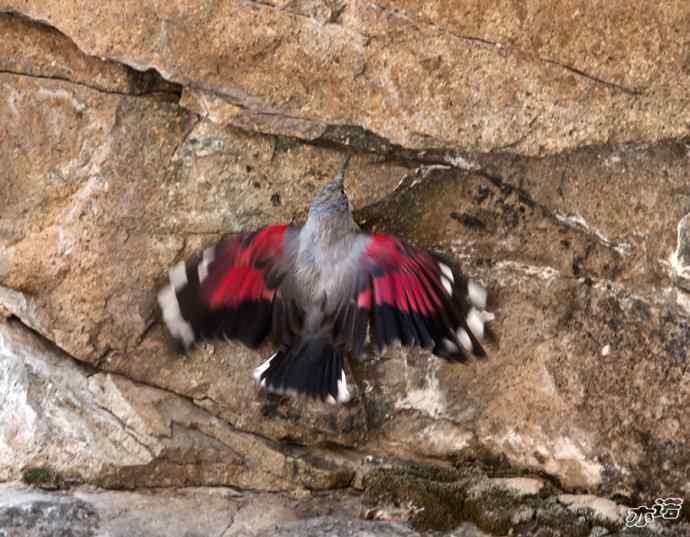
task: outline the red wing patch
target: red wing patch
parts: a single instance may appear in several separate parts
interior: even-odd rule
[[[382,234],[372,234],[370,242],[362,255],[361,264],[366,275],[358,279],[361,283],[356,296],[357,309],[368,311],[373,341],[380,349],[397,341],[405,345],[419,345],[432,347],[434,354],[453,360],[463,360],[467,351],[482,357],[484,351],[478,340],[483,334],[483,322],[479,310],[485,306],[485,291],[476,282],[468,282],[459,270],[438,256],[422,249],[412,247],[394,236]],[[355,341],[352,348],[361,348],[361,342]],[[360,332],[357,337],[364,337]]]
[[[440,280],[441,276],[438,264],[430,254],[424,250],[412,248],[393,236],[381,234],[372,234],[372,240],[365,253],[365,264],[372,267],[373,285],[377,305],[391,305],[404,311],[410,308],[419,314],[429,314],[436,308],[442,305],[442,300],[439,294]]]
[[[170,269],[170,283],[160,291],[158,297],[164,319],[171,333],[184,348],[188,349],[198,340],[222,336],[231,339],[236,338],[251,346],[258,346],[271,331],[276,291],[286,270],[284,255],[285,240],[289,230],[297,232],[286,225],[271,225],[252,233],[241,232],[231,235],[213,247],[206,249],[203,254]]]
[[[208,294],[208,302],[211,309],[234,308],[247,301],[272,300],[276,288],[270,288],[266,277],[283,253],[283,242],[288,225],[275,225],[266,227],[251,235],[237,235],[218,245],[216,258],[213,263],[208,283],[204,282],[204,288]]]

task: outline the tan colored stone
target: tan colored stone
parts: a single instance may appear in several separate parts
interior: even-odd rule
[[[536,1],[501,34],[501,47],[453,34],[476,31],[487,42],[513,8],[506,4],[462,18],[449,17],[449,30],[438,27],[444,12],[435,2],[419,13],[409,1],[402,10],[355,2],[339,14],[337,7],[312,2],[188,4],[180,0],[143,11],[132,2],[84,7],[77,3],[23,2],[18,10],[64,30],[82,50],[142,68],[157,66],[168,78],[185,84],[182,107],[167,95],[124,96],[129,69],[81,55],[66,36],[11,16],[0,19],[7,36],[0,80],[0,162],[0,239],[0,307],[90,367],[73,366],[62,391],[83,395],[83,416],[47,391],[48,382],[20,382],[13,404],[24,421],[6,420],[5,453],[19,461],[1,475],[15,475],[19,465],[48,463],[38,453],[55,425],[31,428],[30,407],[40,400],[62,420],[84,425],[94,448],[71,460],[78,449],[58,435],[53,456],[62,470],[82,465],[84,474],[107,486],[173,486],[198,483],[226,484],[255,489],[361,486],[362,456],[450,459],[495,458],[552,475],[566,487],[643,496],[688,490],[688,317],[690,302],[671,280],[678,222],[687,214],[688,147],[678,141],[687,131],[686,71],[677,68],[682,47],[671,32],[661,40],[673,53],[647,70],[658,44],[632,46],[626,69],[606,59],[620,38],[640,28],[635,9],[614,1],[583,35],[555,37],[567,14],[548,10],[542,19]],[[423,352],[394,350],[350,367],[355,399],[338,408],[259,393],[250,373],[270,350],[251,351],[230,343],[207,343],[183,358],[172,353],[156,313],[155,294],[167,267],[230,231],[277,221],[300,222],[315,191],[343,160],[343,145],[357,150],[348,184],[365,228],[394,233],[453,256],[468,274],[488,284],[496,341],[487,361],[458,365],[444,363]],[[582,47],[589,53],[573,69],[597,71],[589,78],[543,58],[575,58]],[[649,8],[664,21],[684,20],[684,4]],[[521,29],[540,20],[547,42],[526,39]],[[34,431],[37,444],[19,456],[17,439]],[[574,150],[542,159],[504,154],[502,150],[541,155],[564,149]],[[5,352],[15,377],[25,352]],[[313,142],[231,128],[226,123],[252,130],[293,134]],[[615,35],[597,31],[607,18],[618,21]],[[617,141],[663,141],[655,145],[611,145]],[[231,13],[240,32],[222,28]],[[461,153],[461,149],[502,151],[480,155]],[[624,84],[644,91],[638,97],[620,88]],[[33,360],[37,370],[52,358]],[[592,80],[606,75],[614,85]],[[597,15],[582,7],[586,21]]]
[[[644,484],[663,494],[664,489],[689,486],[682,474],[690,456],[686,437],[687,373],[684,368],[689,349],[687,312],[676,301],[665,261],[674,247],[674,225],[687,200],[677,194],[685,182],[686,156],[672,146],[632,151],[615,148],[593,154],[570,155],[544,161],[529,161],[494,176],[494,182],[437,169],[414,188],[387,199],[383,205],[365,212],[369,226],[402,234],[422,244],[441,244],[464,262],[466,271],[489,285],[497,344],[489,347],[489,360],[461,366],[443,363],[424,353],[391,349],[382,357],[354,368],[366,396],[370,444],[391,453],[441,456],[488,451],[517,465],[540,469],[558,477],[565,486],[628,493],[637,485],[628,476],[645,474],[663,452],[664,476],[644,477]],[[572,225],[557,216],[567,206],[590,225]],[[636,194],[647,188],[662,167],[664,180],[652,196]],[[495,178],[519,176],[527,189],[522,192]],[[602,184],[597,190],[587,177],[597,177]],[[613,206],[612,211],[596,212],[596,207]],[[565,186],[556,180],[568,172]],[[612,163],[610,155],[625,155]]]
[[[156,277],[150,261],[165,255],[165,248],[182,242],[149,228],[149,233],[136,235],[145,213],[155,218],[152,198],[158,195],[156,188],[189,118],[171,105],[139,98],[130,98],[101,93],[65,82],[0,74],[0,84],[8,90],[0,104],[0,114],[9,120],[3,123],[8,137],[0,150],[2,158],[14,164],[1,170],[0,193],[4,203],[4,229],[0,263],[3,267],[2,283],[31,297],[40,318],[30,322],[36,328],[49,329],[47,336],[73,355],[92,362],[107,349],[109,336],[91,323],[99,316],[121,342],[138,337],[146,328],[150,311],[131,307],[124,316],[124,286],[138,288],[142,298]],[[128,279],[131,256],[140,260],[143,279]],[[68,289],[75,288],[88,291],[75,301]],[[146,150],[133,152],[123,151],[124,143]],[[66,319],[49,328],[53,316]],[[120,319],[111,325],[107,318],[111,313]],[[30,147],[46,147],[44,151],[34,152]],[[48,302],[52,304],[50,313],[42,307]]]
[[[647,143],[685,136],[690,104],[684,88],[688,86],[687,46],[682,37],[690,13],[683,2],[640,8],[622,0],[608,3],[603,13],[596,4],[570,9],[535,0],[517,11],[512,2],[502,2],[487,9],[451,6],[444,2],[408,2],[404,5],[353,1],[341,9],[315,8],[312,2],[291,5],[262,2],[211,2],[201,6],[189,0],[159,3],[146,10],[136,1],[92,5],[80,0],[61,2],[3,0],[0,7],[46,22],[68,35],[85,53],[124,63],[140,70],[155,68],[168,80],[212,92],[247,112],[225,115],[225,120],[271,132],[310,137],[327,126],[352,125],[371,131],[393,143],[414,149],[461,148],[474,152],[508,150],[533,155],[553,153],[584,145],[629,142]]]
[[[287,139],[252,135],[203,121],[173,105],[155,100],[108,94],[68,82],[2,74],[9,92],[0,104],[1,113],[10,117],[11,142],[0,147],[0,154],[14,165],[1,170],[0,195],[5,203],[0,226],[0,300],[6,308],[75,357],[145,383],[163,387],[185,395],[238,428],[281,439],[312,443],[327,439],[352,446],[363,438],[365,419],[360,406],[340,407],[335,417],[333,407],[258,395],[250,373],[270,348],[257,353],[238,345],[217,344],[204,347],[186,361],[170,351],[156,321],[155,291],[172,263],[231,231],[276,222],[301,221],[316,190],[338,167],[344,155],[333,150],[299,145]],[[396,186],[405,169],[398,166],[380,167],[375,158],[355,157],[347,183],[355,204],[378,199]],[[17,149],[28,144],[45,145],[50,151],[35,153]],[[44,50],[42,28],[34,41],[38,50]],[[72,45],[65,39],[53,38],[69,52]],[[141,340],[148,332],[156,338]]]
[[[141,73],[125,65],[85,55],[75,44],[54,28],[23,19],[16,15],[0,14],[0,35],[4,36],[0,42],[0,72],[39,78],[65,80],[106,92],[128,94],[140,94],[154,92],[167,93],[173,96],[177,90],[174,85],[163,81],[154,71]]]
[[[670,37],[669,33],[681,33],[687,28],[688,18],[687,6],[679,2],[650,6],[616,1],[598,5],[581,3],[571,0],[554,3],[547,0],[533,0],[517,4],[507,0],[497,2],[459,5],[448,0],[433,0],[425,2],[414,0],[395,1],[383,0],[377,4],[448,32],[521,51],[527,55],[557,63],[631,90],[643,90],[653,87],[668,87],[675,71],[681,70],[684,76],[689,75],[686,45],[680,37]],[[634,41],[632,35],[640,37]]]

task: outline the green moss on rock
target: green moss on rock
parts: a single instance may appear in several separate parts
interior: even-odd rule
[[[619,523],[608,520],[602,520],[586,509],[581,511],[570,509],[558,500],[560,492],[549,486],[538,492],[526,492],[511,488],[505,479],[492,478],[480,467],[464,464],[450,469],[415,464],[396,468],[377,469],[366,475],[363,481],[364,489],[363,504],[367,506],[388,516],[392,513],[400,514],[400,518],[406,518],[416,531],[451,531],[465,522],[471,522],[481,530],[492,535],[504,535],[550,537],[590,537],[603,533],[613,535],[622,531],[621,535],[628,535]],[[657,536],[653,531],[644,535]]]
[[[31,467],[23,470],[21,480],[26,484],[39,487],[45,489],[56,489],[60,488],[62,481],[61,476],[56,472],[48,467]]]
[[[513,515],[525,506],[525,502],[503,489],[487,487],[478,484],[466,491],[466,495],[463,513],[465,519],[472,521],[482,530],[499,535],[506,534],[514,526]]]
[[[365,505],[392,505],[396,507],[410,506],[410,524],[419,531],[448,531],[458,526],[463,520],[464,491],[467,483],[451,470],[451,475],[446,475],[442,469],[414,467],[410,469],[378,469],[367,475],[364,482],[365,490],[363,501]]]

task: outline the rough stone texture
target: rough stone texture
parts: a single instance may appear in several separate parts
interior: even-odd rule
[[[318,139],[330,125],[356,125],[410,149],[461,148],[474,151],[509,149],[531,154],[544,154],[588,144],[634,141],[651,142],[687,135],[689,60],[685,36],[690,10],[685,2],[641,7],[622,0],[598,4],[562,6],[539,0],[519,5],[506,1],[484,8],[470,4],[462,7],[443,2],[326,2],[211,1],[202,6],[191,0],[142,4],[138,1],[108,2],[94,6],[82,0],[55,3],[38,0],[2,0],[0,10],[15,11],[58,28],[87,53],[143,69],[155,68],[168,80],[192,87],[192,93],[207,92],[228,102],[224,117],[231,123],[256,130]]]
[[[323,517],[288,523],[277,524],[269,529],[257,533],[256,537],[287,537],[295,535],[306,537],[417,537],[421,534],[398,524],[383,522],[370,522],[354,520],[345,520],[328,517]],[[452,533],[454,537],[482,537],[487,535],[471,526],[463,526]]]
[[[338,166],[341,156],[336,151],[302,146],[288,139],[250,135],[202,121],[178,107],[156,99],[106,93],[59,80],[0,74],[8,91],[0,106],[6,137],[0,153],[12,166],[1,170],[0,193],[5,204],[0,220],[0,274],[2,286],[21,291],[21,295],[0,289],[14,313],[76,358],[124,373],[137,380],[162,386],[198,399],[238,427],[311,442],[341,430],[340,442],[351,444],[361,438],[364,419],[359,409],[343,409],[334,422],[332,407],[317,407],[303,427],[296,423],[303,411],[294,403],[257,400],[249,371],[262,359],[258,354],[223,345],[216,354],[211,346],[185,364],[166,350],[160,337],[140,342],[155,321],[155,287],[160,284],[164,267],[231,230],[276,220],[289,221],[302,217],[317,186]],[[353,161],[354,169],[372,181],[353,185],[354,200],[376,200],[396,185],[402,173],[400,166],[379,167],[376,160],[363,158]],[[217,374],[218,365],[236,363],[231,376]],[[51,149],[38,155],[28,150],[33,144]],[[275,425],[267,427],[266,414],[275,415]]]
[[[625,525],[629,509],[606,498],[589,495],[561,495],[555,486],[532,477],[508,478],[490,478],[477,465],[459,465],[453,469],[409,465],[405,468],[389,468],[373,471],[367,476],[362,501],[366,518],[381,520],[395,519],[408,521],[417,531],[450,530],[467,521],[477,530],[493,535],[586,537],[595,535],[628,534]],[[687,523],[655,520],[648,525],[648,537],[664,535],[684,535],[690,527]]]
[[[0,484],[0,535],[15,537],[59,536],[124,537],[135,535],[145,537],[182,537],[214,535],[221,537],[257,537],[286,535],[313,536],[424,536],[402,522],[422,513],[421,505],[444,509],[451,509],[452,515],[461,520],[464,512],[471,521],[460,521],[452,532],[434,533],[440,537],[486,537],[497,534],[487,530],[512,524],[513,533],[504,532],[499,535],[549,535],[553,537],[612,535],[643,535],[647,537],[684,537],[689,525],[655,521],[647,527],[647,533],[620,531],[627,510],[607,499],[586,495],[550,495],[557,492],[550,485],[539,494],[513,495],[515,488],[504,479],[488,479],[474,470],[463,491],[457,473],[438,471],[422,474],[420,466],[414,478],[424,484],[425,496],[416,495],[410,486],[410,473],[380,472],[372,477],[363,501],[355,494],[339,491],[318,492],[296,495],[281,493],[259,493],[219,487],[208,488],[200,487],[153,489],[142,491],[112,491],[82,486],[57,492],[41,490],[18,483]],[[451,490],[463,497],[456,505],[444,503]],[[356,521],[360,510],[368,521]],[[522,477],[523,482],[540,480]]]
[[[672,230],[688,199],[674,194],[686,185],[687,158],[671,148],[632,152],[617,162],[617,188],[629,192],[628,200],[662,165],[668,184],[658,188],[653,204],[628,208],[623,204],[613,213],[594,216],[585,203],[604,203],[605,196],[592,200],[586,185],[565,194],[579,223],[564,219],[558,203],[543,203],[560,186],[547,180],[569,172],[569,185],[585,181],[573,167],[573,155],[550,160],[549,164],[530,162],[521,171],[530,196],[479,176],[462,176],[450,170],[435,170],[426,180],[367,211],[367,224],[374,228],[390,230],[428,244],[442,244],[466,263],[466,268],[488,284],[495,302],[497,345],[489,360],[463,367],[428,360],[425,353],[391,350],[382,357],[357,367],[367,398],[370,436],[400,454],[449,456],[460,451],[479,452],[485,449],[518,465],[541,469],[559,478],[564,485],[629,494],[640,486],[659,492],[670,489],[688,492],[687,412],[687,368],[689,337],[687,312],[677,300],[682,294],[671,287],[667,260],[675,238],[662,229]],[[590,164],[584,176],[597,173],[604,186],[606,162],[616,150],[580,157],[575,162]],[[651,470],[665,459],[663,476]],[[478,222],[467,226],[468,215]]]
[[[0,534],[15,537],[63,536],[86,537],[106,536],[117,537],[143,536],[148,537],[186,537],[208,535],[241,536],[237,533],[229,531],[248,498],[230,489],[216,488],[192,488],[167,491],[131,492],[113,492],[81,487],[66,493],[48,493],[16,484],[0,485]],[[268,515],[274,522],[286,520],[278,515],[272,516],[268,510]],[[262,498],[256,495],[252,500],[259,502]]]
[[[370,535],[387,535],[391,537],[416,537],[418,533],[397,523],[352,521],[346,519],[356,516],[357,506],[346,497],[335,494],[298,498],[277,494],[240,493],[232,489],[222,488],[191,488],[147,491],[141,492],[109,491],[85,487],[78,487],[67,492],[51,493],[30,488],[17,483],[0,484],[0,535],[11,537],[110,537],[190,537],[194,536],[251,537],[282,535],[292,530],[291,535],[335,535],[364,537]],[[458,537],[482,537],[486,534],[468,525],[452,534]],[[330,516],[313,518],[316,512]]]
[[[53,28],[40,25],[13,15],[0,14],[0,34],[4,37],[0,43],[0,72],[8,74],[19,74],[33,77],[68,81],[101,91],[116,94],[132,94],[137,95],[156,94],[160,97],[176,98],[180,90],[176,85],[162,80],[156,71],[139,72],[120,63],[105,61],[86,55],[74,44]]]
[[[227,485],[256,490],[283,490],[300,487],[311,489],[328,489],[346,486],[352,478],[352,471],[320,460],[309,453],[302,457],[293,450],[289,452],[258,437],[234,430],[231,426],[176,394],[136,383],[117,375],[94,372],[76,363],[16,322],[0,323],[0,480],[23,478],[39,480],[39,467],[57,473],[61,482],[89,482],[117,488],[162,487],[206,484]]]
[[[99,3],[0,0],[0,34],[0,404],[0,479],[45,475],[41,485],[62,488],[78,480],[118,488],[224,485],[267,491],[364,490],[371,470],[407,459],[482,466],[494,485],[462,489],[478,509],[488,490],[523,498],[509,510],[465,511],[453,524],[470,519],[493,533],[534,520],[549,520],[550,526],[600,533],[588,512],[615,498],[630,506],[690,493],[688,238],[689,191],[688,100],[687,2],[637,6],[623,2],[559,7],[537,0],[456,6],[442,2],[233,2]],[[349,366],[356,399],[339,408],[262,394],[252,384],[251,371],[271,349],[256,352],[228,343],[206,344],[183,358],[171,352],[156,311],[155,294],[168,266],[232,230],[278,221],[302,221],[310,198],[350,151],[355,153],[347,185],[363,228],[394,233],[454,256],[468,274],[488,284],[494,317],[490,359],[461,366],[443,363],[423,352],[394,349]],[[239,506],[233,526],[239,536],[253,523],[258,504],[279,519],[304,518],[306,513],[265,498]],[[377,509],[381,517],[406,521],[415,507],[406,504]],[[520,504],[544,495],[555,498],[552,506]],[[66,520],[85,506],[72,501],[62,513]],[[558,482],[563,502],[550,492],[549,479]],[[427,480],[417,480],[409,494],[426,490]],[[312,505],[309,516],[333,514]]]
[[[690,292],[690,213],[679,221],[677,231],[677,246],[671,257],[672,276],[676,284],[684,290]]]

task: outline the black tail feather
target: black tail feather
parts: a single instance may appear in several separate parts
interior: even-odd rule
[[[342,403],[349,401],[350,395],[344,370],[344,362],[342,352],[336,349],[329,339],[322,337],[310,337],[299,341],[288,349],[278,351],[262,364],[255,369],[254,376],[258,383],[270,391],[280,393],[294,391],[312,398]]]

